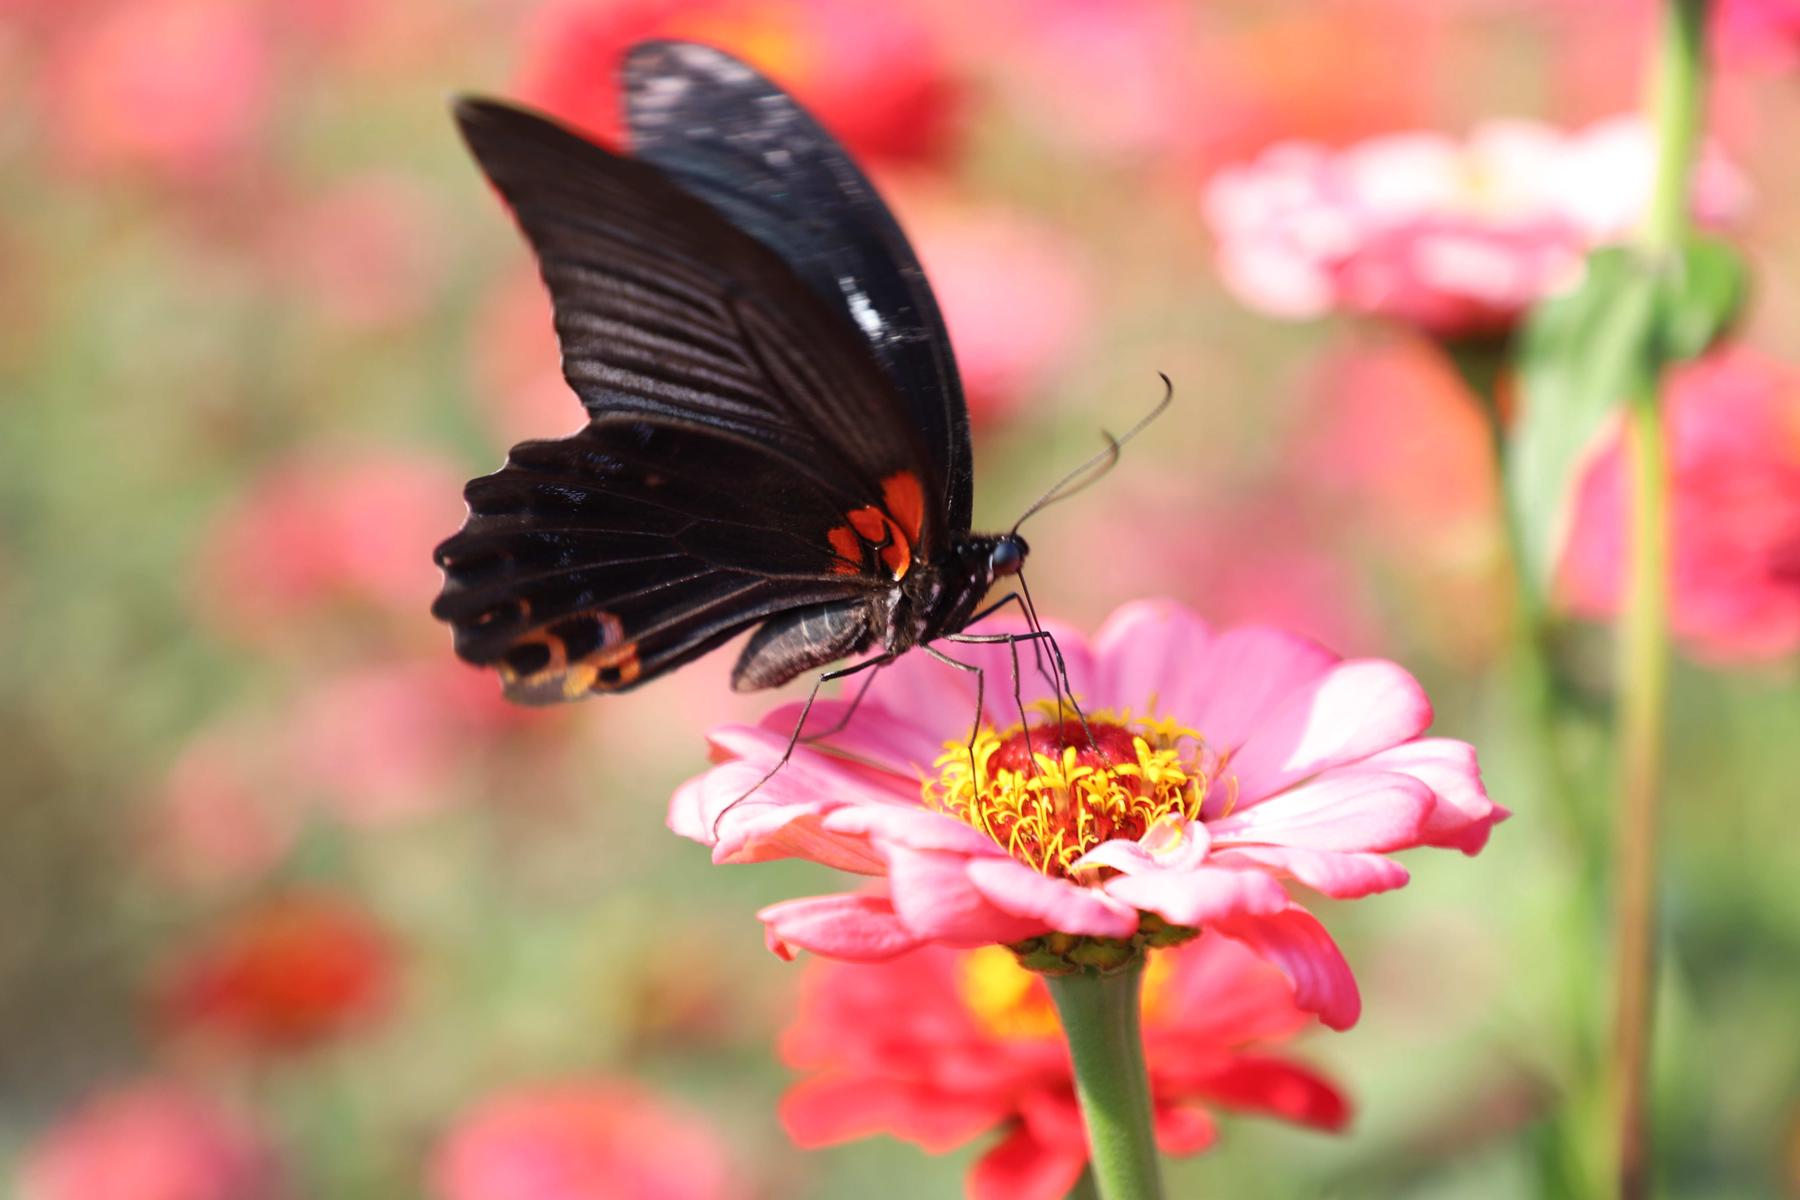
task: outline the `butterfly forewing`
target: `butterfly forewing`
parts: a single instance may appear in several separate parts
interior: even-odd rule
[[[967,415],[945,325],[923,271],[900,227],[863,172],[812,116],[756,71],[709,46],[651,41],[633,48],[624,66],[628,117],[634,152],[780,256],[803,282],[858,329],[904,402],[927,452],[926,488],[949,533],[969,529],[973,477]],[[927,542],[935,548],[941,531],[927,530]]]

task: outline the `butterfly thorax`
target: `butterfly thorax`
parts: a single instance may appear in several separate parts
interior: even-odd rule
[[[955,538],[946,550],[921,571],[912,572],[896,586],[897,598],[882,643],[887,652],[897,655],[918,644],[963,630],[999,576],[1017,574],[1030,548],[1017,534],[987,534],[965,533]]]

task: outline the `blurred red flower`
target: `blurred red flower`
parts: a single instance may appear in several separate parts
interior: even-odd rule
[[[808,1149],[884,1132],[939,1153],[995,1129],[1004,1135],[972,1168],[967,1193],[978,1200],[1058,1200],[1069,1192],[1087,1161],[1086,1139],[1058,1020],[1042,979],[1018,966],[1011,952],[996,945],[968,952],[929,947],[878,965],[847,965],[818,960],[808,968],[799,1014],[780,1044],[785,1062],[809,1075],[783,1098],[782,1119],[792,1138]],[[1310,1024],[1282,973],[1227,938],[1203,937],[1180,948],[1153,952],[1145,977],[1142,1017],[1159,1144],[1167,1154],[1193,1154],[1208,1147],[1216,1134],[1209,1106],[1257,1113],[1335,1131],[1347,1124],[1349,1104],[1333,1083],[1311,1069],[1268,1051]]]
[[[1288,142],[1270,148],[1251,164],[1224,169],[1207,186],[1204,203],[1226,285],[1249,307],[1274,316],[1298,318],[1337,312],[1388,317],[1444,338],[1508,330],[1534,302],[1574,280],[1587,250],[1625,235],[1638,220],[1649,193],[1654,157],[1648,130],[1637,118],[1615,118],[1570,134],[1531,121],[1490,121],[1464,141],[1426,132],[1387,135],[1338,151],[1314,143]],[[1713,152],[1701,164],[1696,187],[1696,214],[1714,223],[1736,215],[1745,205],[1745,182]]]
[[[662,37],[703,41],[739,55],[788,89],[861,159],[925,164],[941,161],[953,148],[961,94],[932,28],[902,5],[860,3],[855,0],[550,0],[538,9],[525,37],[524,58],[517,85],[521,97],[615,145],[622,139],[616,70],[624,50],[639,40]]]
[[[1727,60],[1756,65],[1791,67],[1800,56],[1800,0],[1721,0],[1715,6],[1714,20],[1721,48]]]
[[[505,1091],[483,1099],[459,1118],[434,1150],[431,1174],[436,1200],[714,1200],[746,1194],[734,1181],[725,1148],[715,1132],[692,1116],[673,1110],[658,1097],[621,1081],[574,1081]]]
[[[214,1102],[166,1082],[142,1081],[113,1087],[90,1098],[39,1139],[25,1154],[20,1180],[21,1200],[268,1200],[281,1193],[273,1158],[262,1139],[238,1118]]]
[[[390,937],[367,912],[346,898],[318,892],[289,892],[255,904],[177,955],[167,968],[160,999],[170,1029],[239,1048],[276,1052],[301,1050],[367,1026],[390,1008],[396,984],[397,948]]]
[[[317,451],[277,466],[251,484],[246,494],[215,525],[202,551],[200,605],[228,632],[255,640],[286,636],[290,623],[334,602],[372,608],[428,630],[426,613],[441,581],[430,555],[435,544],[458,526],[464,513],[460,499],[463,472],[436,458],[402,453],[362,452],[333,456]]]
[[[69,165],[84,170],[142,170],[176,182],[208,179],[240,158],[259,139],[273,99],[273,50],[254,6],[226,0],[114,0],[80,12],[57,28],[43,73],[45,126],[54,148]]]
[[[1740,347],[1678,369],[1671,378],[1666,420],[1670,438],[1673,631],[1696,656],[1719,662],[1767,659],[1800,650],[1800,370]],[[1626,483],[1622,450],[1615,439],[1589,467],[1577,492],[1569,540],[1561,561],[1558,596],[1572,613],[1606,619],[1619,610],[1626,560]]]

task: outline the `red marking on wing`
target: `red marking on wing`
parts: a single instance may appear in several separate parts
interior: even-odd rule
[[[854,530],[848,525],[833,527],[826,536],[839,560],[831,567],[834,574],[855,574],[860,573],[863,554],[861,541]]]
[[[888,539],[891,522],[885,513],[871,504],[847,513],[847,518],[856,533],[871,544],[879,545]]]
[[[916,475],[909,471],[901,471],[889,476],[882,481],[884,505],[910,546],[917,546],[921,540],[924,511],[924,501],[921,483]]]

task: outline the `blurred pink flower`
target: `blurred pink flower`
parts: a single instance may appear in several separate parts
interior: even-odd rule
[[[668,817],[673,830],[712,847],[716,863],[800,857],[882,880],[872,890],[780,902],[761,912],[771,949],[787,957],[797,948],[854,961],[883,960],[922,945],[1017,944],[1053,932],[1107,939],[1133,938],[1143,915],[1241,940],[1294,978],[1300,1004],[1337,1029],[1353,1024],[1361,1008],[1355,981],[1327,931],[1286,890],[1289,879],[1339,899],[1401,887],[1408,873],[1386,853],[1426,844],[1477,852],[1503,812],[1486,799],[1470,745],[1421,737],[1433,714],[1420,685],[1395,663],[1341,659],[1316,643],[1264,626],[1215,633],[1189,611],[1167,602],[1130,604],[1112,615],[1091,644],[1068,630],[1057,634],[1095,744],[1072,718],[1062,721],[1026,646],[1020,684],[1036,717],[1028,735],[1017,721],[1005,646],[958,646],[956,651],[987,672],[986,708],[976,714],[973,681],[919,653],[884,669],[842,731],[795,750],[791,761],[771,775],[799,713],[794,703],[773,711],[757,727],[725,726],[709,735],[719,765],[678,789]],[[828,728],[846,713],[844,700],[815,707],[816,727]],[[980,717],[970,761],[970,717]]]
[[[173,956],[165,967],[159,997],[161,1011],[170,1029],[234,1049],[280,1053],[304,1050],[363,1029],[390,1010],[397,983],[397,948],[390,936],[362,907],[345,897],[317,891],[291,891],[257,901]]]
[[[268,748],[278,740],[276,730],[263,725],[234,721],[202,731],[183,748],[163,780],[147,814],[145,834],[149,863],[171,881],[187,887],[211,888],[246,882],[268,872],[287,852],[294,842],[301,814],[275,794]]]
[[[1089,307],[1086,278],[1070,245],[1052,230],[1010,211],[963,212],[928,206],[909,216],[909,227],[949,330],[973,421],[1001,421],[1031,399],[1078,350]]]
[[[635,41],[656,37],[691,39],[737,53],[787,87],[860,158],[911,163],[940,161],[953,148],[962,92],[930,27],[902,5],[870,5],[851,0],[549,0],[538,9],[528,30],[518,86],[521,97],[616,144],[621,134],[616,67],[624,50]]]
[[[968,952],[926,947],[880,964],[814,963],[808,970],[798,1015],[781,1041],[786,1064],[809,1074],[782,1100],[782,1122],[796,1142],[809,1149],[884,1132],[940,1153],[996,1129],[1005,1135],[972,1166],[966,1192],[976,1200],[1058,1200],[1069,1193],[1087,1162],[1087,1143],[1059,1023],[1042,978],[1019,966],[1010,951],[992,945]],[[1342,1129],[1349,1117],[1349,1103],[1327,1078],[1268,1049],[1311,1024],[1280,972],[1228,938],[1204,937],[1176,949],[1153,951],[1145,974],[1141,1016],[1160,1148],[1168,1154],[1191,1154],[1206,1149],[1216,1137],[1210,1106],[1266,1115],[1330,1130]]]
[[[708,1126],[667,1106],[659,1097],[620,1081],[583,1081],[527,1087],[492,1095],[462,1115],[434,1150],[431,1172],[435,1200],[715,1200],[744,1195],[747,1189],[736,1183],[722,1141]]]
[[[274,1160],[260,1136],[214,1102],[168,1082],[142,1081],[113,1087],[90,1098],[28,1149],[20,1178],[21,1200],[269,1200],[285,1192],[278,1186]]]
[[[273,50],[253,6],[228,0],[112,0],[78,13],[58,28],[43,73],[45,123],[52,145],[72,167],[89,170],[142,170],[176,182],[208,179],[246,155],[260,136],[273,99]]]
[[[1646,129],[1637,118],[1614,118],[1572,134],[1527,121],[1490,122],[1462,142],[1434,133],[1393,134],[1339,151],[1296,141],[1270,147],[1253,163],[1221,170],[1210,183],[1203,199],[1226,283],[1247,306],[1278,317],[1308,317],[1340,312],[1389,317],[1446,337],[1505,331],[1539,298],[1571,283],[1587,250],[1628,233],[1648,197],[1654,154]],[[1728,219],[1746,206],[1746,184],[1715,152],[1703,161],[1696,189],[1696,214],[1709,223]]]
[[[1672,503],[1672,621],[1675,634],[1699,657],[1720,662],[1768,659],[1800,650],[1800,370],[1745,349],[1732,349],[1679,369],[1672,375],[1668,415]],[[1570,611],[1583,617],[1608,618],[1618,611],[1626,558],[1626,484],[1622,451],[1615,438],[1589,467],[1577,492],[1570,537],[1562,557],[1558,596]]]
[[[310,297],[325,320],[350,328],[392,328],[417,317],[429,303],[443,276],[445,234],[442,218],[432,195],[418,181],[399,174],[368,172],[339,182],[299,204],[271,225],[267,253],[276,272],[294,289]]]
[[[1713,18],[1721,49],[1728,61],[1790,68],[1800,56],[1800,0],[1720,0],[1715,6]]]
[[[251,638],[287,637],[291,623],[333,603],[370,608],[429,630],[426,612],[441,582],[430,551],[462,518],[461,472],[445,461],[418,455],[361,451],[336,455],[315,451],[275,467],[253,483],[239,503],[216,524],[202,549],[200,605],[229,633]]]
[[[506,733],[534,731],[537,725],[521,708],[507,704],[489,676],[441,654],[430,658],[369,665],[317,681],[298,699],[278,736],[288,781],[312,791],[342,819],[353,825],[374,826],[412,818],[442,807]]]

